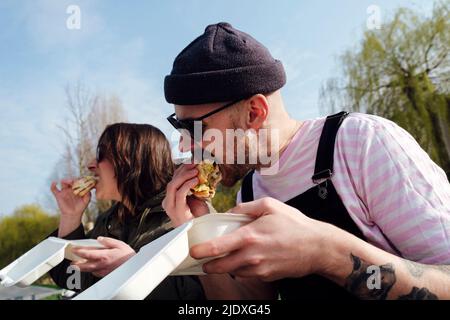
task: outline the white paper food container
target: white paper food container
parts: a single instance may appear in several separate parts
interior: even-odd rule
[[[73,254],[71,250],[73,246],[87,246],[104,247],[98,241],[93,239],[79,240],[64,240],[59,238],[51,237],[40,243],[0,271],[0,284],[5,287],[15,286],[25,287],[30,285],[54,267],[63,261],[65,258],[77,262],[80,258]]]
[[[189,231],[189,247],[192,247],[193,245],[208,241],[234,231],[252,220],[249,216],[240,214],[220,213],[215,214],[210,214],[194,219],[192,228]],[[171,273],[173,275],[202,275],[206,274],[202,270],[202,265],[214,258],[208,258],[200,260],[194,259],[188,255],[188,256],[178,268]]]
[[[74,298],[74,300],[142,300],[152,292],[155,287],[159,285],[189,254],[188,237],[187,231],[192,227],[192,221],[166,234],[145,246],[133,257],[112,272]]]
[[[231,232],[251,221],[248,216],[231,214],[209,214],[193,220],[179,227],[145,246],[132,258],[101,280],[78,295],[74,300],[104,300],[108,299],[133,300],[143,299],[151,293],[155,287],[161,283],[168,275],[197,275],[202,274],[202,263],[212,259],[196,260],[189,256],[189,249],[192,245],[207,241]]]
[[[209,214],[195,219],[175,229],[143,247],[137,254],[108,275],[75,297],[76,300],[100,300],[119,299],[136,300],[143,299],[147,296],[169,275],[202,275],[202,264],[212,259],[196,260],[189,256],[189,248],[196,244],[207,241],[231,232],[248,223],[252,219],[245,215],[227,214],[220,213],[218,214]],[[69,241],[57,238],[48,238],[0,271],[0,284],[6,287],[14,285],[27,286],[31,284],[66,258],[72,260],[80,259],[71,252],[72,246],[92,246],[103,247],[97,241],[93,239]]]

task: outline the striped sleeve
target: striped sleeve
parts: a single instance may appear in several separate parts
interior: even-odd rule
[[[427,154],[418,144],[410,134],[392,122],[376,117],[372,117],[373,122],[367,122],[366,134],[361,149],[361,161],[359,167],[358,192],[367,206],[370,220],[381,230],[384,235],[403,257],[415,261],[431,264],[450,264],[450,185],[443,170],[432,161]]]

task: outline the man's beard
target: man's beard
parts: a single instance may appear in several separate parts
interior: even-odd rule
[[[225,154],[222,154],[222,160],[217,162],[222,175],[221,184],[226,187],[232,187],[240,180],[250,171],[258,168],[258,163],[250,163],[250,144],[247,137],[242,137],[240,138],[234,137],[233,149],[232,151],[234,155],[233,160],[234,163],[226,163],[226,158]],[[239,160],[237,146],[242,144],[244,145],[244,155],[245,161]],[[233,129],[239,129],[239,127],[233,119]],[[226,142],[226,148],[228,145]],[[226,150],[227,152],[232,150]],[[214,157],[214,154],[211,155]]]
[[[237,151],[235,148],[234,153],[234,159],[233,159],[235,163],[227,164],[224,160],[222,164],[218,165],[222,175],[222,179],[221,183],[226,187],[231,187],[235,185],[238,181],[245,177],[246,174],[252,170],[257,169],[258,165],[254,163],[252,164],[250,163],[249,154],[249,146],[247,142],[245,142],[245,160],[243,164],[238,162]]]
[[[226,187],[232,187],[250,171],[258,167],[254,164],[219,164],[219,168],[221,172],[222,176],[221,183]]]

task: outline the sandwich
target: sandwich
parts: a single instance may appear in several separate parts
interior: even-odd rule
[[[204,161],[199,164],[195,167],[198,169],[198,173],[197,177],[199,181],[197,185],[191,189],[192,195],[201,200],[208,200],[212,199],[215,195],[217,185],[221,181],[222,177],[219,167],[216,163],[213,163]]]
[[[97,178],[93,176],[85,176],[75,181],[72,186],[73,193],[78,196],[82,197],[88,193],[89,191],[95,187],[97,180]]]

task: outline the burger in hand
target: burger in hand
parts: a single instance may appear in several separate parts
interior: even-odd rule
[[[217,185],[222,179],[221,173],[217,164],[204,161],[197,165],[198,173],[197,177],[199,182],[196,186],[191,189],[192,194],[198,199],[203,200],[209,200],[213,198],[215,194]]]
[[[95,187],[97,180],[97,178],[93,176],[86,176],[77,180],[73,183],[72,188],[74,194],[79,196],[82,197],[88,193],[89,191]]]

